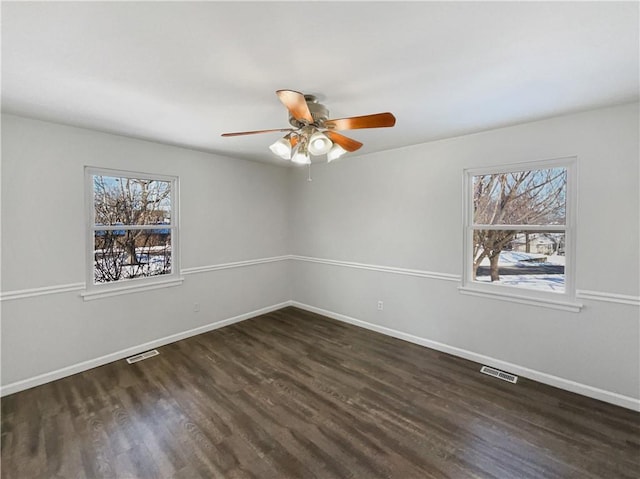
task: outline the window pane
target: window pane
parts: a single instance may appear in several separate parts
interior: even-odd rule
[[[171,273],[172,264],[171,257],[171,228],[160,228],[152,230],[136,230],[126,229],[111,231],[96,231],[94,237],[94,282],[98,284],[128,279],[161,275]]]
[[[565,291],[565,232],[520,231],[504,230],[475,230],[473,240],[473,280],[480,282],[491,282],[504,285],[562,293]]]
[[[566,201],[567,169],[559,167],[555,168],[473,176],[473,218],[474,224],[481,225],[564,225],[566,218]]]
[[[93,175],[93,180],[95,220],[95,225],[134,225],[171,224],[171,181],[165,181]]]

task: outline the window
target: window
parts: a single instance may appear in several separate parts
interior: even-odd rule
[[[87,296],[94,295],[98,292],[143,289],[171,285],[176,281],[179,273],[176,254],[178,238],[177,178],[164,176],[121,171],[86,168],[88,229],[87,268]]]
[[[572,302],[575,296],[573,269],[573,194],[574,159],[563,159],[487,169],[465,170],[465,264],[462,291],[498,295],[513,299],[532,299],[555,303]],[[568,309],[575,310],[575,304]]]

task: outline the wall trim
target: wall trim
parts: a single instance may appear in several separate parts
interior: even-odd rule
[[[152,349],[157,348],[190,337],[217,329],[280,309],[291,305],[291,300],[265,307],[229,318],[211,323],[185,331],[167,336],[95,358],[26,379],[14,382],[0,387],[0,396],[4,396],[18,392],[78,373],[134,355]]]
[[[457,282],[462,282],[462,275],[410,269],[378,265],[327,259],[297,255],[288,255],[289,259],[300,261],[361,269],[426,278]],[[630,305],[640,306],[640,296],[633,296],[597,291],[577,290],[576,294],[576,298]],[[579,311],[582,305],[577,303],[567,303],[557,302],[561,307],[555,309],[565,309],[569,311],[575,312]],[[465,289],[466,294],[471,294],[477,292],[474,290],[470,292]],[[533,303],[527,302],[524,304],[529,304],[540,305],[538,301]],[[488,296],[495,297],[494,292]],[[554,303],[551,301],[546,301],[546,303]]]
[[[631,305],[636,306],[640,306],[640,296],[624,295],[620,294],[596,291],[578,290],[576,296],[581,299],[585,299]]]
[[[181,275],[186,275],[207,272],[242,267],[268,263],[289,260],[291,255],[282,255],[280,256],[268,257],[242,261],[218,264],[187,268],[183,268],[181,271]]]
[[[292,306],[360,327],[426,347],[479,363],[484,364],[522,376],[538,382],[636,411],[640,411],[640,399],[634,398],[580,383],[546,373],[521,366],[491,357],[400,331],[313,306],[295,301],[291,301]]]
[[[85,289],[85,282],[73,283],[51,286],[18,290],[4,292],[0,293],[0,301],[7,301],[53,294],[57,294],[66,292],[81,291]]]
[[[83,291],[87,288],[85,282],[58,285],[10,291],[0,293],[0,301],[6,301],[29,298],[46,295],[78,291]],[[280,256],[261,258],[250,260],[226,263],[181,269],[181,276],[200,273],[255,265],[287,260],[291,259],[289,254]],[[137,289],[129,287],[118,288],[114,288],[104,292],[84,294],[85,299],[95,299],[120,294],[120,290],[127,292],[132,292],[150,289],[156,289],[161,286],[149,283]],[[180,277],[179,282],[183,281]]]
[[[580,312],[583,305],[575,302],[551,300],[546,298],[542,298],[535,296],[527,296],[502,292],[504,291],[492,291],[459,286],[458,291],[462,294],[492,299],[496,299],[523,304],[572,312]]]
[[[181,276],[166,280],[159,280],[139,283],[135,280],[131,283],[125,283],[120,286],[116,284],[109,285],[105,285],[104,289],[98,288],[89,290],[85,290],[79,294],[85,301],[89,301],[99,299],[145,291],[167,288],[181,285],[185,279]],[[157,279],[163,277],[155,277]]]
[[[403,268],[378,265],[325,259],[313,257],[294,255],[290,255],[291,259],[300,261],[347,267],[352,268],[369,270],[397,274],[434,279],[457,282],[461,282],[461,275]]]
[[[456,282],[461,282],[461,275],[370,264],[327,259],[297,255],[279,255],[281,256],[268,257],[242,261],[217,264],[180,269],[182,276],[228,269],[244,267],[275,262],[291,260],[360,269],[425,278]],[[69,292],[82,291],[86,289],[85,282],[81,282],[2,292],[0,294],[0,301],[8,301]],[[636,306],[640,306],[640,296],[626,295],[599,291],[577,290],[575,298]]]
[[[0,397],[15,393],[125,358],[142,352],[223,327],[287,307],[292,306],[360,327],[426,347],[523,376],[535,381],[636,411],[640,411],[640,399],[634,398],[580,383],[484,355],[400,331],[292,300],[289,300],[232,317],[134,346],[112,353],[12,383],[0,387]],[[42,294],[54,294],[46,292]]]

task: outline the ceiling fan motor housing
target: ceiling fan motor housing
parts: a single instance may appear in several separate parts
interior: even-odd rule
[[[329,117],[329,111],[324,105],[320,104],[315,96],[309,94],[305,94],[304,97],[312,117],[316,126],[320,127],[324,127],[324,123]],[[305,124],[297,119],[290,115],[289,118],[289,122],[293,127],[298,128],[305,126]]]

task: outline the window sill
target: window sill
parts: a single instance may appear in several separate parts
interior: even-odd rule
[[[100,299],[110,297],[139,292],[166,288],[181,285],[184,280],[183,276],[171,279],[151,282],[145,282],[141,284],[128,284],[125,286],[119,286],[115,287],[108,285],[104,285],[104,289],[100,288],[84,291],[81,295],[85,301]]]
[[[499,292],[488,291],[464,286],[460,286],[458,289],[461,294],[494,299],[554,309],[579,313],[583,305],[580,303],[569,301],[559,301],[530,296]]]

